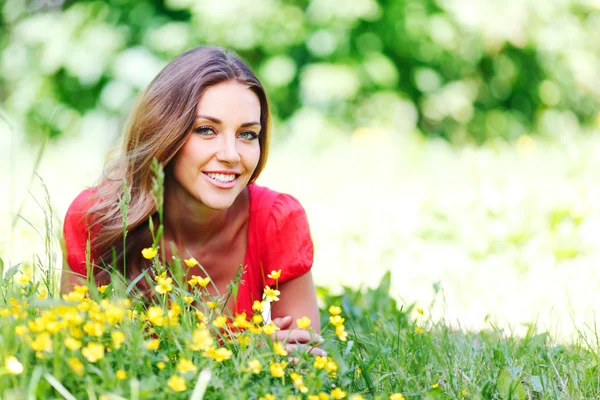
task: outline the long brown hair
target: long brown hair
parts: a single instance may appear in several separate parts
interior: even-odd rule
[[[146,262],[141,255],[141,249],[151,246],[152,240],[148,221],[151,216],[156,224],[157,209],[151,195],[153,173],[150,168],[154,157],[168,171],[170,162],[183,145],[192,131],[198,104],[203,93],[209,87],[226,81],[235,81],[245,85],[257,95],[261,108],[260,122],[262,127],[259,137],[260,155],[257,167],[250,179],[250,184],[256,180],[266,164],[268,148],[270,111],[265,91],[261,83],[252,70],[234,52],[213,46],[200,46],[187,51],[170,62],[152,81],[139,97],[131,113],[124,132],[124,139],[120,153],[114,161],[108,162],[90,200],[94,205],[88,212],[92,222],[92,234],[91,246],[96,266],[94,273],[97,284],[108,284],[111,271],[124,272],[123,264],[124,254],[127,265],[125,269],[126,279],[131,280],[143,272]],[[118,202],[119,196],[123,195],[122,182],[125,178],[130,191],[127,219],[126,249],[123,248],[123,221]],[[146,293],[148,285],[142,278],[137,287]],[[115,253],[117,262],[106,269],[101,266],[112,264]]]

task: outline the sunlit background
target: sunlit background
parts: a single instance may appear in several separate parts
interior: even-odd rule
[[[395,1],[355,0],[344,2],[329,0],[170,0],[132,1],[0,0],[0,50],[0,255],[10,266],[23,261],[25,268],[62,262],[59,242],[64,214],[72,199],[99,177],[106,152],[116,144],[134,98],[169,60],[188,49],[203,44],[217,44],[236,50],[253,67],[266,86],[275,113],[273,154],[259,184],[295,195],[307,209],[316,251],[313,273],[319,286],[376,286],[384,272],[392,271],[392,292],[407,305],[414,302],[438,318],[473,329],[507,327],[520,334],[529,322],[564,338],[594,322],[594,310],[600,310],[600,118],[600,0],[399,0]],[[53,230],[56,260],[43,260],[45,227]],[[45,221],[43,208],[48,212],[43,185],[47,186],[53,218]]]

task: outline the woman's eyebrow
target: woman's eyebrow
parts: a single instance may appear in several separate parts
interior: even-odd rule
[[[197,115],[196,119],[206,119],[211,121],[217,124],[222,124],[222,121],[217,118],[205,115]],[[256,126],[261,126],[260,122],[252,121],[254,122],[248,122],[241,124],[241,127],[246,127],[253,126],[258,125]]]

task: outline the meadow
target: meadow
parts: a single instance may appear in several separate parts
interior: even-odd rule
[[[69,153],[91,161],[65,184],[69,164],[59,146],[47,148],[37,169],[49,193],[35,177],[21,215],[11,234],[14,242],[3,240],[4,279],[2,283],[2,372],[0,387],[5,398],[153,398],[160,396],[186,399],[203,391],[205,398],[286,398],[290,396],[330,398],[435,399],[592,399],[600,397],[598,347],[594,311],[598,309],[597,232],[600,227],[599,186],[600,141],[593,136],[535,139],[525,136],[512,145],[499,140],[480,147],[455,148],[442,141],[423,140],[417,136],[399,136],[383,129],[365,128],[348,135],[297,134],[277,141],[261,184],[294,194],[307,209],[316,248],[314,274],[319,288],[324,344],[336,376],[305,355],[300,367],[283,366],[283,378],[273,376],[270,363],[285,362],[266,335],[257,335],[244,347],[244,339],[222,344],[231,354],[229,359],[218,361],[206,350],[191,352],[198,316],[182,299],[191,294],[175,289],[181,312],[163,308],[163,317],[175,315],[180,324],[149,325],[147,321],[124,318],[119,327],[126,335],[122,350],[114,348],[113,326],[107,324],[97,338],[79,337],[80,346],[68,340],[64,332],[37,325],[46,310],[64,303],[51,285],[47,295],[34,285],[53,282],[44,265],[61,266],[59,246],[61,219],[70,201],[102,161],[80,152]],[[17,164],[3,170],[15,193],[25,193],[35,156],[35,151],[11,158]],[[123,309],[123,292],[98,293],[89,285],[90,299],[82,303]],[[329,306],[340,306],[347,339],[342,342],[330,320]],[[103,345],[102,357],[92,363],[86,355],[92,343]],[[204,308],[208,328],[217,334],[213,323],[219,316]],[[98,317],[81,305],[82,326]],[[162,342],[158,349],[147,349],[154,331]],[[195,369],[180,373],[181,358],[193,362]],[[186,389],[175,392],[178,380],[169,382],[173,375],[183,377]],[[15,376],[11,372],[12,355],[24,369]],[[248,362],[255,358],[261,362],[260,373],[252,372]],[[148,316],[148,310],[139,304],[127,308]],[[35,284],[28,282],[17,269],[29,273]],[[53,216],[44,215],[41,208],[52,208]],[[309,389],[303,394],[298,379]],[[181,341],[162,340],[176,335]],[[11,224],[5,214],[4,227]],[[34,343],[43,350],[31,350]]]

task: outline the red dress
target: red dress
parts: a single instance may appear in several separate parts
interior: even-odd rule
[[[282,269],[279,284],[300,276],[311,270],[313,259],[313,245],[305,211],[298,201],[290,195],[273,191],[255,184],[248,185],[250,203],[249,207],[248,240],[244,263],[246,267],[235,303],[235,312],[240,313],[246,311],[248,315],[252,314],[252,304],[254,300],[261,300],[265,284],[273,286],[275,282],[266,276],[273,270]],[[86,189],[76,197],[66,213],[63,230],[67,253],[66,258],[71,270],[86,276],[86,261],[85,252],[88,235],[87,225],[83,217],[90,206],[84,204],[93,189]]]

